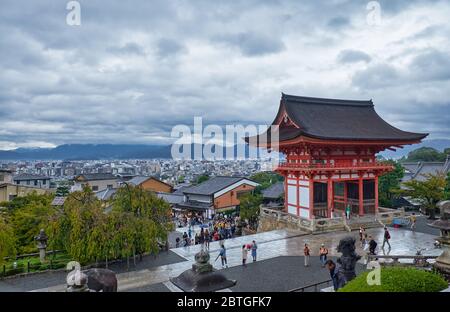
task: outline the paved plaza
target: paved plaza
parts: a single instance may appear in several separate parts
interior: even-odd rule
[[[366,252],[360,248],[357,230],[351,233],[345,232],[340,232],[311,235],[302,235],[298,233],[285,230],[278,230],[224,240],[227,251],[229,269],[223,269],[223,273],[229,278],[238,280],[238,284],[230,291],[286,291],[293,288],[305,286],[312,283],[326,280],[328,276],[326,270],[320,267],[317,258],[320,246],[323,242],[329,250],[331,258],[341,255],[335,251],[340,239],[350,235],[357,240],[357,253],[363,256]],[[175,291],[170,286],[169,278],[177,276],[191,267],[194,262],[194,255],[202,248],[198,245],[172,249],[168,252],[162,253],[152,261],[148,259],[139,264],[131,271],[126,271],[123,266],[111,267],[117,274],[119,291]],[[442,250],[434,248],[435,235],[410,231],[406,229],[396,229],[390,228],[392,250],[385,250],[385,254],[398,255],[414,255],[419,248],[425,248],[424,255],[439,255]],[[55,272],[34,275],[20,278],[0,280],[0,291],[65,291],[65,272]],[[251,243],[252,239],[258,243],[258,263],[250,263],[246,268],[241,266],[241,249],[243,244]],[[220,259],[215,261],[219,251],[219,242],[212,242],[210,246],[211,262],[215,269],[222,270]],[[303,268],[303,248],[305,243],[310,244],[313,265],[308,268]],[[374,228],[366,231],[377,240],[380,249],[382,244],[383,228]],[[359,269],[364,265],[364,259],[361,259]],[[384,254],[381,249],[378,254]]]

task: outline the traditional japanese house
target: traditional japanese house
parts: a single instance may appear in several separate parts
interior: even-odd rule
[[[372,100],[366,101],[345,100],[305,97],[282,94],[279,109],[271,128],[266,132],[254,137],[245,138],[250,145],[272,149],[278,146],[279,150],[286,157],[275,170],[285,177],[285,212],[309,219],[331,217],[332,211],[341,212],[349,205],[353,214],[361,215],[378,212],[378,185],[379,177],[393,169],[391,165],[377,161],[376,154],[386,149],[394,150],[405,145],[419,143],[427,134],[402,131],[386,122],[376,113]]]

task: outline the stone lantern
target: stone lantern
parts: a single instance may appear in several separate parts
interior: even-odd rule
[[[44,229],[41,229],[39,235],[36,236],[35,239],[37,242],[37,247],[39,250],[39,254],[41,263],[45,262],[46,252],[48,237],[44,231]]]
[[[436,239],[440,242],[443,249],[443,253],[437,258],[434,265],[435,269],[439,272],[450,282],[450,219],[450,201],[448,200],[438,203],[438,207],[441,211],[441,218],[428,225],[440,230],[440,237]]]

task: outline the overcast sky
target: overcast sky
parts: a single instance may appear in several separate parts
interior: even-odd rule
[[[298,95],[352,99],[373,99],[377,112],[390,123],[404,130],[431,133],[430,138],[450,138],[450,46],[450,1],[380,0],[381,19],[377,26],[367,22],[367,1],[353,0],[316,1],[236,0],[231,1],[191,0],[179,1],[161,0],[117,1],[81,0],[81,26],[69,26],[66,22],[68,0],[1,0],[0,8],[0,149],[23,147],[47,147],[67,143],[169,143],[170,129],[177,124],[192,124],[194,116],[202,116],[205,123],[270,124],[277,112],[281,92]]]

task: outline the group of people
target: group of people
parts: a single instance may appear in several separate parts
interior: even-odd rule
[[[255,240],[253,240],[251,244],[244,244],[242,247],[242,265],[245,266],[247,265],[248,252],[251,251],[251,254],[253,262],[256,262],[257,258],[257,251],[258,247]],[[226,250],[224,243],[222,243],[217,258],[214,260],[217,261],[220,257],[222,266],[223,267],[221,268],[228,267],[227,261]]]
[[[359,235],[361,248],[366,251],[367,249],[370,255],[375,255],[376,253],[376,248],[378,245],[373,236],[367,234],[364,227],[361,226],[359,230]],[[388,249],[391,250],[391,246],[390,242],[391,236],[389,231],[387,227],[385,225],[384,229],[383,240],[382,249],[384,250],[386,244],[388,245]]]
[[[326,261],[327,263],[328,250],[322,242],[320,249],[319,250],[319,258],[323,268],[324,266],[325,268]],[[310,255],[311,251],[309,246],[306,242],[305,244],[304,249],[304,266],[307,267],[309,266],[310,260]]]

